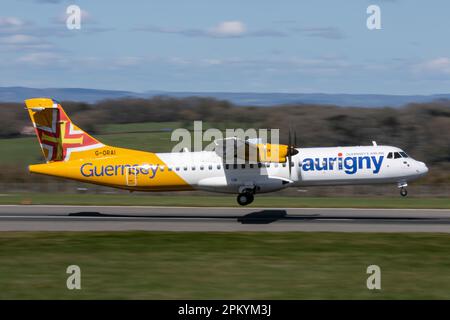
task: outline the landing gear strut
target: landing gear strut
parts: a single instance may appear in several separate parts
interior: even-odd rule
[[[248,205],[249,204],[253,202],[254,198],[253,194],[251,192],[245,191],[247,192],[240,193],[237,197],[237,202],[242,206]]]
[[[407,183],[405,182],[401,182],[397,184],[400,189],[400,194],[402,197],[406,197],[408,193],[406,187],[407,187]]]
[[[407,196],[408,193],[406,188],[405,187],[401,187],[400,190],[400,195],[404,197]]]

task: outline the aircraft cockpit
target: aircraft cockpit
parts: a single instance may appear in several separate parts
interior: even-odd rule
[[[410,157],[403,151],[400,151],[398,152],[390,152],[387,154],[387,158],[390,159],[408,158]]]

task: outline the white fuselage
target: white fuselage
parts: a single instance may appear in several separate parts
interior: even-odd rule
[[[292,157],[292,167],[289,173],[289,163],[231,164],[225,165],[222,158],[214,152],[205,152],[161,153],[157,154],[166,164],[195,189],[231,193],[239,193],[246,189],[254,189],[255,193],[276,191],[288,187],[323,185],[341,185],[387,183],[396,183],[400,184],[417,178],[427,173],[428,169],[424,163],[415,160],[410,157],[388,158],[388,154],[403,152],[399,148],[388,146],[356,146],[354,147],[340,147],[298,148],[299,153]]]

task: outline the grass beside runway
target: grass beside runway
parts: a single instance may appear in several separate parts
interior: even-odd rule
[[[61,193],[57,194],[45,193],[26,193],[22,194],[2,194],[0,197],[0,204],[26,204],[75,205],[120,205],[127,206],[131,205],[144,206],[174,206],[225,207],[239,207],[234,196],[229,195],[197,196],[178,195],[162,196],[154,193],[152,194],[69,194]],[[271,207],[312,208],[310,207],[335,208],[433,208],[450,209],[450,198],[415,198],[409,197],[405,198],[397,197],[373,197],[369,198],[357,197],[294,197],[263,195],[258,195],[249,207]]]
[[[450,299],[450,235],[438,234],[373,234],[331,233],[203,233],[129,232],[103,233],[93,232],[65,233],[49,232],[0,232],[0,299],[238,299]],[[381,291],[371,291],[366,288],[366,267],[375,264],[381,267]],[[74,264],[81,268],[81,290],[67,290],[66,285],[66,267]]]

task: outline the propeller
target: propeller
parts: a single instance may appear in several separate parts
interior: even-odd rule
[[[291,144],[291,131],[289,128],[288,143],[288,149],[287,154],[288,158],[289,174],[289,178],[291,175],[292,166],[291,168],[292,163],[292,159]]]
[[[294,131],[294,147],[297,147],[297,138],[296,131]]]
[[[292,139],[291,128],[289,128],[288,139],[288,148],[287,152],[289,171],[289,177],[291,176],[292,166],[292,156],[297,154],[298,152],[298,150],[296,150],[297,140],[296,133],[294,130],[294,144],[292,144]]]

